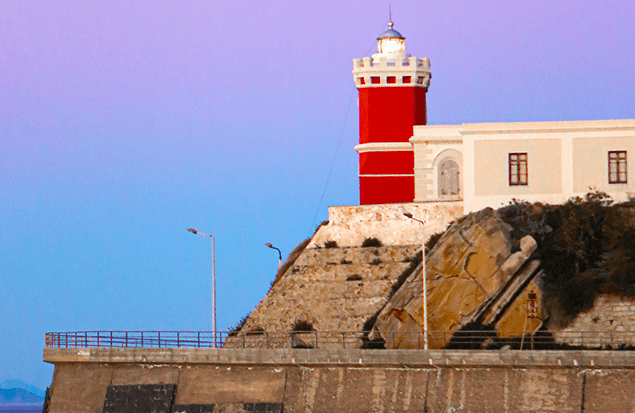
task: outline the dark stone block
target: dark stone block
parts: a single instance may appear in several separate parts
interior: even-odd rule
[[[247,412],[272,413],[282,413],[282,403],[243,403],[243,410]]]
[[[268,412],[271,413],[282,413],[282,403],[269,403],[269,407]]]
[[[142,385],[108,386],[107,389],[103,409],[103,413],[170,413],[174,394],[175,384],[168,384],[166,385]]]

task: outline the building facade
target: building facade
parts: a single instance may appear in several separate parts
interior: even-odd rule
[[[509,203],[513,198],[533,202],[560,203],[574,196],[581,196],[593,189],[604,191],[620,202],[635,196],[635,178],[632,159],[629,166],[628,154],[635,154],[635,120],[600,120],[594,121],[532,122],[526,123],[492,123],[415,127],[411,140],[415,158],[415,202],[462,200],[465,214],[488,206],[496,208]]]
[[[363,59],[355,59],[353,74],[359,93],[360,123],[360,140],[355,149],[359,152],[360,205],[418,202],[462,202],[465,214],[488,206],[496,208],[515,199],[553,203],[560,203],[573,196],[586,194],[589,190],[602,190],[620,202],[635,196],[633,161],[629,167],[628,153],[635,154],[635,119],[615,120],[439,125],[427,125],[426,96],[431,76],[429,59],[413,57],[405,53],[405,39],[389,22],[389,29],[378,38],[378,53]]]

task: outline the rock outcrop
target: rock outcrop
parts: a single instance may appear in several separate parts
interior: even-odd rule
[[[526,301],[518,303],[518,297],[528,286],[538,291],[533,280],[539,268],[539,261],[530,259],[536,248],[536,243],[529,235],[520,241],[520,251],[512,252],[513,242],[510,236],[511,228],[501,220],[497,212],[488,208],[462,218],[448,229],[427,256],[426,265],[428,328],[431,348],[441,348],[447,345],[453,333],[465,326],[474,323],[486,325],[500,325],[502,337],[521,333],[526,329]],[[381,311],[374,326],[371,338],[383,338],[386,348],[421,348],[423,341],[421,336],[423,316],[422,275],[421,267],[414,271]],[[511,310],[518,320],[503,317]],[[529,329],[535,329],[536,325],[530,325]]]

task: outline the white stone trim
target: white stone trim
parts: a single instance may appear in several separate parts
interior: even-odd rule
[[[377,142],[375,143],[369,143],[356,145],[354,148],[358,153],[373,152],[382,152],[409,151],[413,151],[413,145],[407,142]]]
[[[464,135],[469,134],[474,135],[485,134],[489,134],[493,135],[498,134],[519,134],[534,133],[538,134],[561,133],[571,133],[580,132],[584,133],[595,132],[611,132],[621,130],[635,130],[635,119],[622,119],[618,120],[569,121],[528,122],[500,123],[475,123],[471,124],[467,123],[460,125],[460,133]]]
[[[358,89],[378,87],[403,87],[408,86],[415,87],[428,88],[431,76],[430,69],[430,62],[428,58],[420,58],[403,54],[393,59],[389,59],[383,55],[377,58],[366,57],[362,59],[354,59],[354,67],[353,74],[355,83]],[[396,76],[396,83],[387,84],[387,76]],[[402,83],[402,76],[412,76],[411,83]],[[373,76],[380,77],[380,83],[374,84],[370,81]],[[364,84],[357,80],[364,77]],[[418,77],[422,78],[422,83],[418,82]]]

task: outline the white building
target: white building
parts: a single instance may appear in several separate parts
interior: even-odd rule
[[[635,120],[617,120],[468,124],[415,126],[410,141],[414,148],[415,202],[462,200],[465,214],[486,207],[496,208],[509,203],[514,198],[533,202],[560,203],[574,196],[582,196],[591,189],[607,192],[616,200],[623,201],[635,195],[635,176],[633,172],[633,162],[628,163],[628,153],[635,154]]]
[[[389,22],[389,29],[378,38],[378,53],[362,59],[354,59],[353,77],[359,91],[360,121],[360,143],[354,148],[359,152],[360,206],[329,207],[329,225],[318,232],[311,245],[318,246],[328,239],[337,240],[340,245],[356,246],[367,236],[377,236],[388,244],[411,244],[421,239],[420,230],[413,221],[402,216],[405,211],[426,220],[427,235],[444,229],[448,222],[459,216],[487,207],[497,208],[510,203],[513,199],[547,203],[560,203],[574,196],[582,196],[591,190],[602,190],[618,201],[625,201],[635,195],[634,161],[629,162],[629,153],[635,156],[635,119],[615,120],[465,124],[459,125],[427,125],[426,93],[431,82],[430,59],[413,57],[405,52],[405,39]]]

